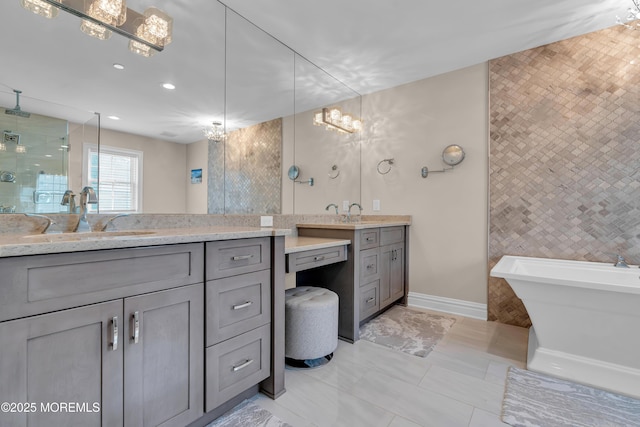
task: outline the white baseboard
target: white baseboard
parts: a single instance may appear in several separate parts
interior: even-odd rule
[[[449,298],[424,294],[412,292],[408,293],[408,305],[421,308],[449,313],[482,320],[487,320],[487,305],[484,304]]]

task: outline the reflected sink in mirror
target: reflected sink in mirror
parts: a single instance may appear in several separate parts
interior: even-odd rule
[[[21,236],[25,241],[37,243],[70,242],[92,240],[107,240],[141,237],[157,234],[156,231],[132,230],[128,231],[112,231],[100,232],[78,233],[43,234]]]

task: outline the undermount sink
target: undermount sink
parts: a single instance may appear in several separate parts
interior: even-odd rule
[[[36,243],[57,242],[67,242],[91,240],[107,240],[146,236],[156,234],[156,231],[132,230],[127,231],[114,231],[98,232],[76,233],[44,234],[30,235],[22,236],[22,238],[28,241]]]

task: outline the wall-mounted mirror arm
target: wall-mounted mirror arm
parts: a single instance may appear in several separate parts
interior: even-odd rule
[[[309,178],[308,180],[304,181],[297,181],[296,179],[299,177],[300,173],[300,168],[295,165],[293,165],[289,168],[288,172],[288,176],[294,183],[303,184],[308,184],[309,186],[313,186],[314,184],[314,178]]]
[[[430,171],[427,166],[422,167],[421,172],[422,178],[427,178],[430,173],[443,173],[452,170],[463,161],[465,157],[465,153],[461,146],[453,144],[446,147],[443,151],[442,155],[442,159],[444,163],[451,167]]]

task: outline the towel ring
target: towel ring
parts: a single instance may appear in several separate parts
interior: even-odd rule
[[[380,161],[377,165],[377,172],[382,175],[388,174],[391,170],[394,163],[394,158],[389,158],[391,159],[384,159]],[[381,169],[381,166],[383,163],[387,163],[388,167],[384,173]]]
[[[333,164],[335,165],[332,165],[331,170],[328,174],[329,178],[331,179],[335,179],[340,175],[340,171],[337,165]]]

